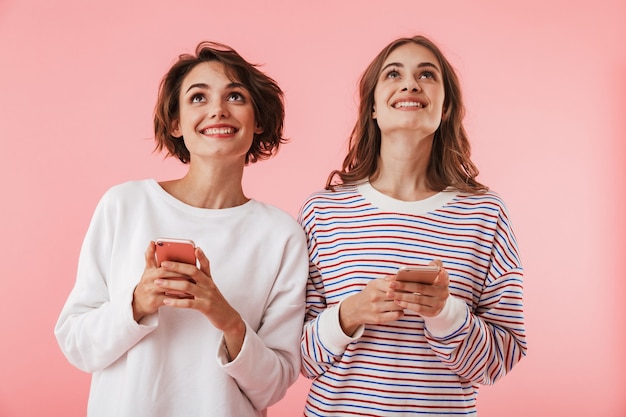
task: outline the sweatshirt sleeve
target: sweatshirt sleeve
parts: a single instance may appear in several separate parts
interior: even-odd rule
[[[54,330],[59,346],[70,363],[85,372],[94,372],[104,369],[118,359],[147,334],[154,330],[157,324],[157,314],[142,319],[142,324],[136,323],[133,317],[132,302],[135,280],[129,280],[131,284],[113,291],[110,285],[110,267],[112,246],[115,236],[115,204],[109,191],[100,201],[95,211],[81,248],[75,284],[61,312]]]
[[[341,359],[348,345],[362,336],[365,326],[360,326],[352,336],[345,335],[339,323],[339,310],[341,303],[328,307],[326,300],[325,292],[321,274],[317,266],[318,250],[314,229],[315,218],[312,210],[307,210],[305,205],[299,216],[299,222],[306,232],[309,260],[309,270],[306,288],[306,307],[304,327],[300,344],[301,344],[302,363],[301,372],[306,378],[313,379],[322,374]]]
[[[247,322],[244,341],[241,351],[233,361],[229,361],[226,351],[225,343],[222,337],[217,353],[217,361],[227,373],[236,380],[239,387],[246,395],[256,409],[262,410],[274,404],[283,398],[289,386],[295,382],[299,374],[300,364],[299,340],[301,335],[304,312],[304,295],[307,272],[307,261],[305,237],[301,230],[294,224],[295,231],[285,243],[280,267],[267,304],[260,327],[255,331]]]
[[[443,363],[460,376],[474,382],[484,384],[492,384],[507,374],[520,359],[525,356],[527,351],[523,308],[523,272],[514,235],[507,215],[506,208],[502,206],[498,219],[492,247],[490,263],[482,293],[476,306],[470,306],[459,299],[450,296],[442,314],[434,318],[425,318],[426,336],[433,350]]]

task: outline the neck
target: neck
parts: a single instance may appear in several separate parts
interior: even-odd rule
[[[190,169],[184,177],[176,180],[160,182],[162,188],[177,199],[191,206],[212,209],[220,209],[234,207],[244,204],[249,200],[244,194],[242,184],[243,166],[227,167],[196,167],[190,164]]]
[[[406,201],[416,201],[424,199],[436,194],[437,190],[431,189],[428,185],[426,177],[432,146],[432,137],[421,140],[415,140],[415,137],[392,137],[384,136],[381,142],[381,150],[378,161],[377,170],[370,180],[371,185],[379,191],[395,199]]]

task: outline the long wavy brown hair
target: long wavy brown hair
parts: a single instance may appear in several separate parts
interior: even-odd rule
[[[463,192],[476,193],[485,191],[489,188],[476,180],[479,171],[471,160],[471,147],[462,122],[465,114],[459,80],[452,66],[437,46],[425,36],[418,36],[396,39],[384,48],[369,65],[360,78],[359,87],[360,100],[358,117],[349,140],[348,152],[343,162],[342,169],[331,171],[326,184],[326,189],[333,190],[335,185],[357,183],[370,178],[377,170],[381,144],[381,132],[371,112],[374,107],[374,93],[382,66],[387,58],[397,48],[411,42],[429,49],[438,60],[442,71],[445,95],[443,109],[442,121],[434,136],[430,159],[427,169],[427,185],[433,190],[439,191],[451,186]]]

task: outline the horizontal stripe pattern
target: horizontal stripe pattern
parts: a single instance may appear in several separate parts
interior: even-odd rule
[[[313,381],[305,409],[306,416],[326,416],[475,415],[478,384],[491,384],[503,376],[525,355],[526,347],[523,313],[522,269],[515,238],[504,202],[493,192],[474,195],[459,194],[445,205],[424,213],[401,213],[386,211],[373,205],[354,187],[347,186],[314,194],[304,203],[298,219],[307,233],[310,259],[310,275],[307,287],[307,315],[302,340],[302,373]],[[469,315],[459,330],[443,338],[437,338],[428,333],[420,316],[407,310],[401,320],[380,325],[367,325],[362,336],[341,352],[332,352],[319,338],[319,316],[328,308],[362,289],[370,280],[394,273],[402,265],[425,264],[436,258],[441,259],[450,276],[450,293],[468,304]]]

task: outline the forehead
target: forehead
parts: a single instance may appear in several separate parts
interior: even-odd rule
[[[398,47],[391,52],[385,60],[382,66],[383,67],[392,63],[399,63],[408,66],[418,65],[427,62],[435,65],[440,69],[440,64],[434,53],[426,47],[412,42],[409,42]]]
[[[218,61],[211,61],[207,62],[202,62],[194,66],[184,77],[181,84],[183,92],[189,86],[198,83],[217,86],[220,85],[228,85],[236,82],[231,71],[228,71],[225,65]]]

